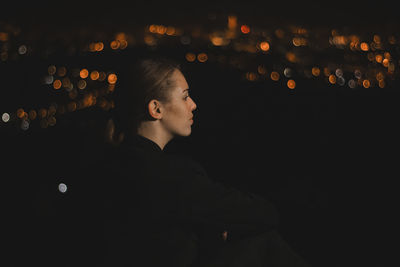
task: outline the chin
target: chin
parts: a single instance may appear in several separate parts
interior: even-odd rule
[[[185,136],[186,137],[191,135],[191,131],[189,132],[184,134],[181,136]]]
[[[189,136],[190,136],[192,131],[191,130],[190,128],[188,131],[183,131],[179,133],[179,135],[184,137]]]

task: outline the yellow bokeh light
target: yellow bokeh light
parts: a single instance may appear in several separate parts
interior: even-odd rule
[[[320,68],[316,67],[313,67],[312,70],[312,75],[317,76],[321,75],[320,74]]]
[[[119,48],[120,44],[120,42],[116,40],[112,40],[114,41],[111,41],[110,46],[111,49],[115,50]]]
[[[270,48],[270,46],[268,42],[264,41],[265,42],[261,42],[260,45],[261,50],[266,51],[268,51]]]
[[[250,81],[255,81],[257,78],[257,74],[253,72],[247,72],[246,75],[246,79]]]
[[[328,79],[331,84],[335,84],[336,82],[336,76],[332,74],[328,76],[330,77]]]
[[[366,79],[365,79],[362,84],[363,84],[364,89],[365,88],[369,88],[370,86],[370,81]]]
[[[84,79],[88,77],[89,73],[89,72],[88,70],[84,68],[85,69],[81,69],[79,75],[82,79]]]
[[[237,17],[233,15],[229,15],[231,16],[228,16],[228,28],[231,29],[235,29],[237,26]]]
[[[97,42],[99,43],[95,43],[94,48],[95,51],[102,51],[104,47],[104,46],[103,42]]]
[[[109,84],[115,84],[117,81],[117,75],[113,73],[111,73],[110,75],[109,73],[107,80]]]
[[[120,32],[116,34],[115,39],[120,41],[121,40],[126,40],[127,38],[125,37],[127,37],[125,33],[121,32]]]
[[[166,33],[167,29],[166,27],[162,25],[158,25],[156,31],[158,34],[162,34],[161,35]]]
[[[298,46],[296,47],[300,46],[304,46],[307,45],[307,39],[306,39],[302,37],[294,37],[292,40],[293,45]]]
[[[175,27],[169,26],[168,25],[166,32],[166,33],[168,36],[172,36],[175,35],[176,31]]]
[[[197,56],[198,61],[203,63],[207,61],[208,59],[208,55],[205,53],[199,53]]]
[[[99,77],[99,72],[96,70],[92,71],[90,74],[90,78],[93,80],[97,80]]]
[[[369,45],[367,43],[363,42],[360,44],[360,49],[363,51],[368,51],[369,49]]]
[[[381,63],[382,63],[383,57],[381,54],[377,54],[375,57],[376,62]]]
[[[23,118],[25,112],[23,108],[19,108],[18,110],[17,108],[16,114],[18,118]]]
[[[128,46],[128,42],[125,40],[119,40],[120,45],[120,49],[124,49]]]
[[[188,62],[194,62],[196,58],[196,55],[193,53],[187,52],[189,53],[186,53],[185,57]]]
[[[384,60],[383,58],[382,64],[384,67],[388,67],[389,65],[389,61],[386,57]]]
[[[273,81],[278,81],[280,77],[279,73],[275,71],[272,71],[270,76]]]
[[[384,88],[385,86],[385,81],[384,80],[380,80],[378,83],[378,84],[380,88]]]
[[[219,46],[223,45],[224,41],[224,39],[220,36],[214,36],[212,37],[211,38],[211,42],[214,44],[212,45]]]
[[[149,26],[149,31],[152,33],[156,33],[157,30],[156,25],[153,24]]]

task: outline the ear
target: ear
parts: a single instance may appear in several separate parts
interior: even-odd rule
[[[154,118],[155,119],[161,119],[162,117],[162,110],[161,103],[157,100],[154,99],[150,101],[148,105],[148,109],[150,116]]]

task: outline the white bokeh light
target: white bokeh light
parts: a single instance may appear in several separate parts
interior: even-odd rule
[[[58,190],[62,193],[66,193],[67,189],[68,189],[66,184],[62,183],[61,182],[58,186]]]
[[[3,122],[8,122],[10,120],[10,116],[8,112],[7,114],[6,112],[2,114],[2,118]]]
[[[20,124],[21,129],[25,131],[29,129],[30,124],[28,120],[22,120],[21,125]]]
[[[27,49],[26,45],[21,45],[18,49],[18,53],[21,55],[26,54],[27,53]]]

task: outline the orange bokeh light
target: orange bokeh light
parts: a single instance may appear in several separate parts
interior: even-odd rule
[[[265,42],[261,42],[260,45],[261,50],[266,51],[268,51],[270,48],[270,46],[268,42],[264,41]]]
[[[333,84],[337,83],[336,82],[336,76],[332,74],[328,76],[330,77],[328,78],[330,83]]]
[[[109,84],[115,84],[117,81],[117,75],[113,73],[111,73],[110,75],[109,73],[107,80]]]
[[[189,53],[186,53],[185,57],[187,61],[192,62],[194,62],[196,58],[196,55],[193,53],[187,52]]]
[[[203,63],[207,61],[208,59],[208,55],[205,53],[199,53],[197,56],[198,61]]]
[[[53,88],[56,89],[56,90],[61,88],[62,84],[61,80],[58,79],[54,81],[53,84]]]
[[[90,77],[92,80],[97,80],[99,77],[99,72],[95,70],[91,72]]]
[[[363,42],[360,44],[360,47],[363,52],[364,51],[368,51],[369,49],[369,45],[367,43]]]
[[[370,81],[366,79],[367,80],[362,81],[364,82],[362,83],[364,88],[369,88],[370,86]]]
[[[250,32],[250,27],[247,25],[242,25],[241,28],[241,32],[245,34],[251,33]]]
[[[18,108],[16,114],[18,118],[23,118],[25,112],[23,108],[19,108],[19,110]]]
[[[320,74],[320,69],[317,67],[313,67],[312,70],[312,74],[315,76],[319,76]]]
[[[113,40],[110,44],[111,49],[115,50],[119,48],[120,44],[120,42],[116,40]]]
[[[287,81],[287,84],[288,88],[293,89],[296,87],[296,84],[294,80],[291,79]]]
[[[89,73],[89,71],[88,70],[84,68],[83,70],[82,68],[79,74],[82,79],[84,79],[88,77]]]
[[[275,71],[272,71],[270,76],[273,81],[278,81],[280,77],[279,73]]]

